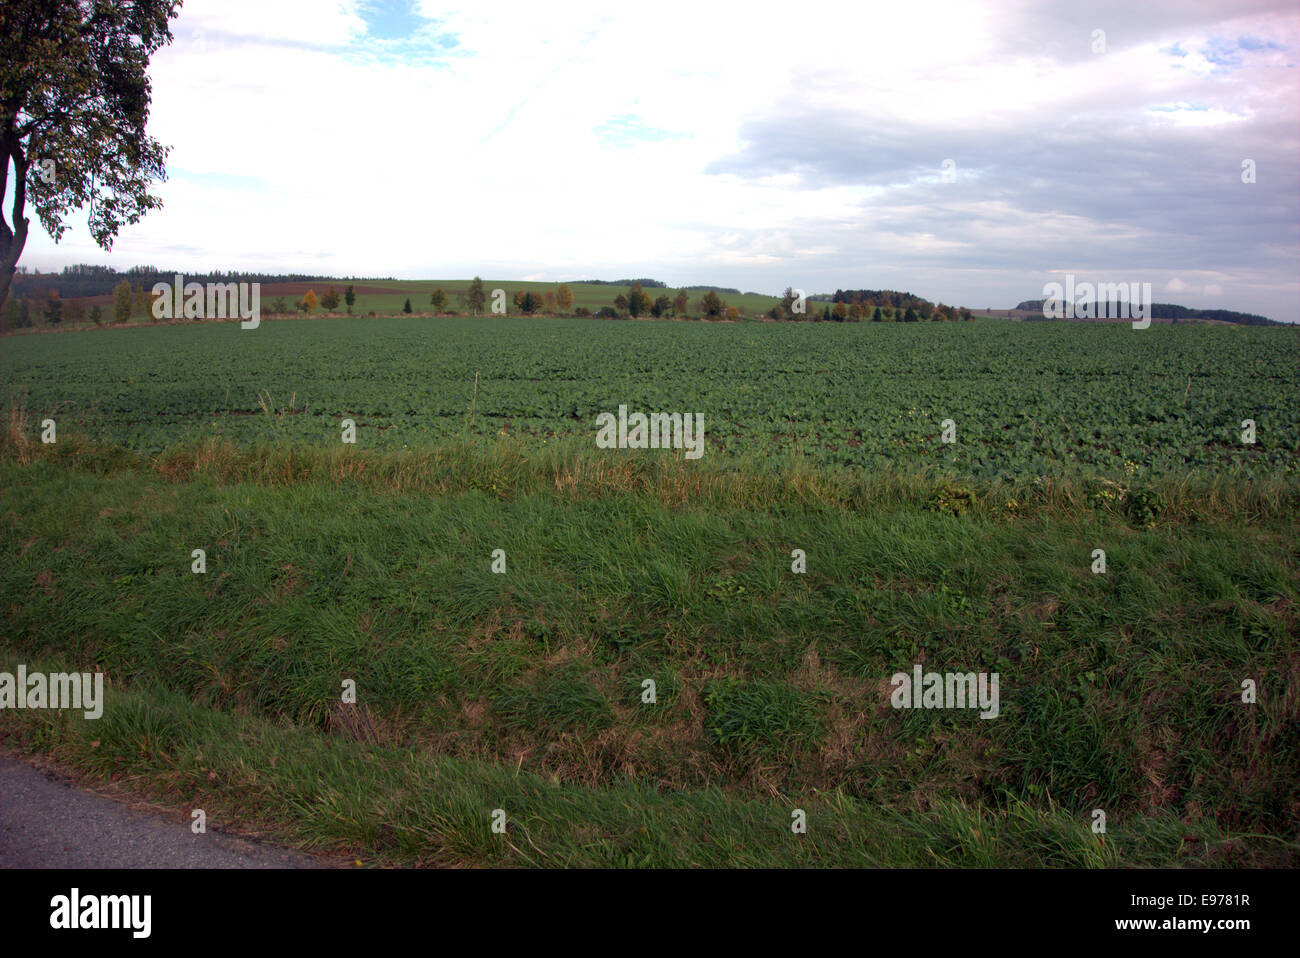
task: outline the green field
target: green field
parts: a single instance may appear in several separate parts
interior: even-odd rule
[[[1296,866],[1300,861],[1300,578],[1295,329],[1054,324],[714,324],[482,318],[398,318],[187,325],[6,338],[0,362],[5,404],[0,449],[0,667],[104,670],[111,690],[101,721],[65,712],[5,712],[0,742],[131,788],[178,811],[203,806],[211,823],[366,864],[576,866]],[[709,447],[698,461],[674,451],[596,449],[594,416],[618,408],[703,413]],[[889,676],[913,669],[1000,674],[1000,714],[891,707]],[[357,444],[338,441],[342,417],[357,419]],[[956,420],[957,444],[938,442],[943,418]],[[1242,445],[1239,422],[1255,419],[1258,443]],[[44,418],[57,420],[58,442],[39,441]],[[505,835],[490,830],[495,808],[509,818]],[[807,813],[807,834],[791,832],[794,810]],[[356,682],[357,703],[340,702],[346,680]]]
[[[217,437],[241,442],[287,440],[323,445],[339,443],[341,419],[355,419],[359,447],[401,449],[470,436],[579,437],[594,439],[597,414],[618,409],[702,413],[710,457],[742,456],[761,465],[803,461],[822,466],[927,469],[984,478],[1082,473],[1146,479],[1187,473],[1269,476],[1296,473],[1300,428],[1297,382],[1297,330],[1253,327],[1161,326],[1138,332],[1125,325],[979,323],[871,324],[723,324],[463,317],[265,321],[256,331],[218,323],[8,338],[0,360],[5,405],[23,404],[33,421],[53,417],[61,430],[151,453],[177,442]],[[1255,444],[1241,442],[1241,421],[1256,422]],[[939,441],[944,419],[954,420],[956,443]]]

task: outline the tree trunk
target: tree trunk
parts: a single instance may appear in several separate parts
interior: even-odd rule
[[[12,229],[4,219],[0,209],[0,317],[6,303],[18,260],[24,248],[28,232],[29,220],[25,217],[26,179],[28,164],[15,130],[11,127],[4,132],[3,172],[0,176],[0,203],[7,192],[8,169],[11,161],[15,172],[14,195],[11,218],[14,225]]]

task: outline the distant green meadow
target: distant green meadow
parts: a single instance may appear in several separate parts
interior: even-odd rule
[[[703,415],[706,457],[737,457],[761,466],[794,462],[875,470],[897,468],[980,478],[1075,474],[1136,478],[1191,475],[1294,476],[1298,459],[1297,330],[1281,328],[1060,323],[750,323],[726,324],[485,316],[270,320],[248,331],[230,322],[7,338],[0,358],[1,402],[36,422],[52,417],[59,431],[150,453],[178,442],[216,437],[242,443],[289,440],[319,445],[339,444],[343,419],[355,421],[357,447],[410,449],[454,439],[507,436],[536,441],[565,437],[596,439],[596,416],[619,409]],[[1245,420],[1254,421],[1254,443],[1242,441]],[[950,443],[941,442],[944,421],[951,421]]]
[[[353,308],[355,313],[395,314],[402,311],[406,300],[410,299],[413,312],[431,312],[430,295],[439,287],[450,296],[450,308],[457,311],[466,311],[457,296],[470,286],[466,279],[448,280],[404,280],[354,283],[355,286],[377,286],[400,289],[401,293],[358,294]],[[568,283],[574,298],[573,308],[583,307],[593,312],[604,307],[612,307],[617,296],[627,294],[630,287],[587,283]],[[518,312],[512,301],[516,291],[530,291],[543,294],[556,291],[561,284],[554,282],[535,282],[483,279],[483,287],[490,307],[492,291],[499,288],[505,291],[507,305],[511,313]],[[778,297],[756,294],[739,294],[719,292],[720,298],[746,316],[764,315],[782,300]],[[687,290],[689,310],[692,315],[699,314],[699,299],[707,293],[703,290]],[[653,300],[663,296],[673,299],[680,290],[646,287],[645,291]],[[341,297],[348,283],[327,283],[311,284],[318,297],[333,285]],[[810,312],[814,307],[820,312],[826,304],[808,302]],[[265,297],[267,302],[276,297],[272,294]]]

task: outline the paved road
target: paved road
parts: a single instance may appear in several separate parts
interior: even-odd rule
[[[311,857],[229,836],[214,830],[210,819],[207,834],[194,835],[187,824],[125,806],[113,800],[81,790],[56,775],[0,755],[0,868],[193,868],[216,869],[261,868],[307,868],[322,867]]]

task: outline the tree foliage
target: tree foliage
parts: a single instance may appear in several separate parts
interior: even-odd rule
[[[638,281],[631,285],[626,298],[626,310],[633,318],[649,314],[653,307],[653,301]]]
[[[468,309],[475,315],[484,309],[486,301],[486,297],[481,277],[475,276],[470,285],[466,294],[466,304]]]
[[[67,213],[89,206],[88,230],[99,247],[109,250],[121,226],[138,222],[148,210],[161,207],[161,200],[148,189],[151,182],[164,180],[167,149],[146,133],[152,94],[147,70],[151,54],[172,40],[169,21],[177,16],[180,0],[95,0],[5,0],[0,5],[0,225],[0,305],[6,296],[28,235],[27,205],[30,200],[43,227],[57,243],[67,228],[63,221]],[[10,167],[14,173],[12,204],[8,204]],[[10,205],[10,221],[4,219],[3,206]]]
[[[715,291],[710,290],[700,299],[700,307],[704,315],[711,317],[717,317],[723,314],[727,304],[719,297]]]

